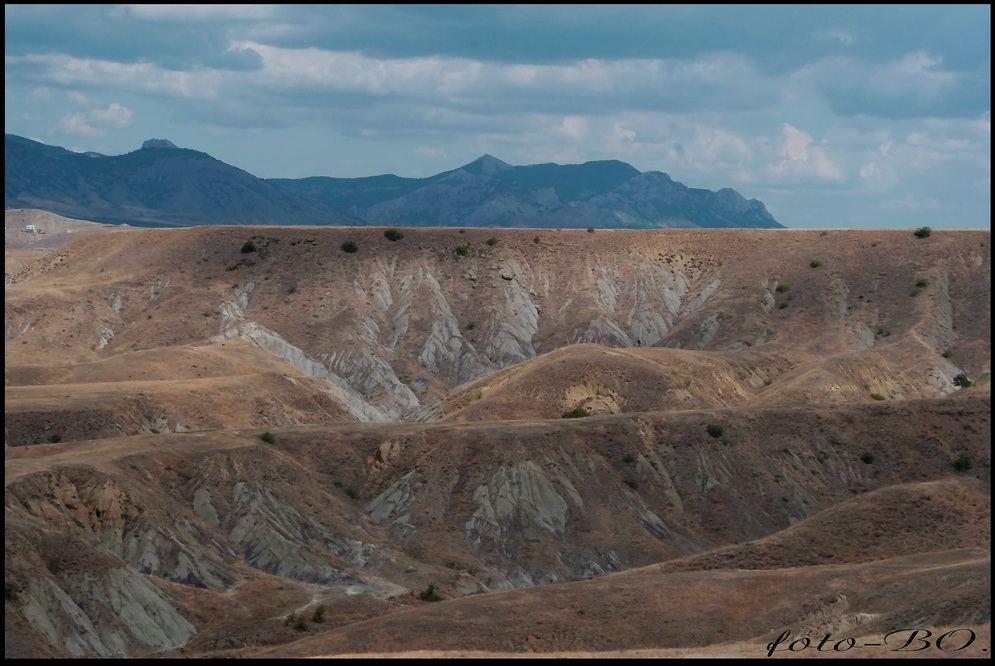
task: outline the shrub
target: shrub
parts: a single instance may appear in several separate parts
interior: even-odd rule
[[[633,489],[637,489],[638,485],[636,481],[636,480],[631,477],[628,477],[624,479],[624,483]]]
[[[812,260],[810,263],[810,267],[815,268],[816,268],[822,265],[822,262],[819,260]]]
[[[623,455],[622,460],[624,463],[629,464],[635,462],[636,458],[633,454],[629,453],[627,453]]]
[[[354,253],[358,251],[358,246],[353,240],[348,240],[342,243],[341,248],[344,252],[349,253]]]
[[[473,330],[475,327],[475,323],[471,321],[466,324],[466,330]]]
[[[776,292],[781,293],[787,292],[789,290],[789,286],[783,283],[779,283],[776,287],[775,290]]]
[[[944,350],[941,354],[943,358],[951,358],[953,354],[952,350],[948,348]]]
[[[357,499],[359,496],[359,491],[351,484],[345,487],[345,492],[348,497],[352,499]]]
[[[496,237],[491,237],[487,239],[486,243],[490,246],[494,246],[498,241]]]
[[[327,607],[322,604],[317,607],[314,612],[312,616],[312,622],[317,623],[322,623],[325,621],[326,617],[325,618]]]
[[[594,233],[595,230],[593,226],[590,226],[587,228],[587,232],[590,233]]]
[[[468,256],[468,245],[458,245],[455,251],[458,256]]]
[[[241,247],[241,253],[251,253],[256,251],[257,247],[253,240],[249,240],[245,241]]]
[[[540,237],[538,236],[534,236],[533,241],[536,245],[537,244],[540,242]]]
[[[878,326],[876,330],[876,334],[880,336],[890,336],[892,331],[883,326]]]
[[[293,284],[288,287],[287,291],[289,294],[293,294],[297,292],[299,290],[298,289],[297,285]]]
[[[563,413],[562,418],[579,418],[591,416],[587,410],[582,407],[578,407],[573,410],[569,411]]]
[[[5,601],[16,601],[18,597],[20,590],[18,585],[14,582],[5,580]]]
[[[969,471],[973,466],[973,462],[970,456],[966,454],[960,454],[953,462],[954,468],[958,471]]]
[[[927,226],[919,228],[914,231],[914,235],[919,238],[928,238],[931,234],[931,228]]]
[[[875,456],[869,452],[865,452],[860,455],[860,460],[866,464],[871,464],[875,461]]]
[[[714,438],[718,438],[722,436],[724,431],[723,426],[715,424],[711,424],[706,427],[707,433]]]
[[[57,443],[61,441],[61,436],[58,434],[53,434],[48,437],[48,441],[51,443]]]
[[[59,557],[55,556],[51,556],[46,559],[46,566],[52,574],[58,574],[61,570],[61,561]]]
[[[434,584],[429,584],[428,588],[422,592],[418,595],[420,599],[424,601],[431,602],[441,601],[442,597],[437,593]]]
[[[952,381],[954,385],[959,387],[964,388],[970,387],[973,383],[967,376],[965,373],[960,373],[954,377]]]
[[[869,395],[872,399],[882,401],[887,399],[883,396],[883,395],[875,393],[873,393]]]
[[[925,279],[920,279],[916,281],[915,286],[918,288],[924,288],[928,286],[928,281]]]
[[[789,302],[785,301],[782,301],[779,305],[779,309],[784,309],[790,306]]]
[[[271,432],[267,431],[259,435],[259,439],[266,443],[271,444],[275,443],[275,436]]]
[[[394,228],[390,228],[384,231],[384,235],[388,240],[392,241],[396,241],[404,238],[404,234],[398,229]]]
[[[308,627],[306,618],[300,616],[293,625],[295,630],[299,632],[307,631]]]

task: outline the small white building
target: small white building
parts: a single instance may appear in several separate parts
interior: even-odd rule
[[[36,230],[36,226],[30,224],[25,226],[24,230],[25,232],[34,233]]]

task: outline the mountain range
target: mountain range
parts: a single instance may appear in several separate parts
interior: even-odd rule
[[[747,199],[729,187],[715,191],[688,187],[660,171],[641,172],[625,162],[610,160],[573,165],[543,164],[514,167],[488,154],[456,169],[425,178],[405,178],[390,174],[355,178],[314,177],[262,179],[198,151],[178,147],[166,139],[149,139],[140,149],[118,156],[74,152],[14,135],[5,134],[5,209],[39,209],[76,219],[137,226],[176,227],[207,225],[447,226],[470,227],[565,228],[783,228],[758,199]]]

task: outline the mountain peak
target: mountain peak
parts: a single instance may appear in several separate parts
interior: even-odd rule
[[[166,139],[148,139],[142,145],[142,149],[151,148],[158,148],[177,149],[178,147],[170,141]]]
[[[510,165],[488,154],[485,154],[472,162],[462,167],[462,170],[479,175],[492,175],[496,173],[515,168]]]

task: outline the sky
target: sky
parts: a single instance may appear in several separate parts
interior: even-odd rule
[[[138,149],[146,139],[159,138],[209,155],[261,178],[356,177],[386,174],[421,178],[460,167],[487,153],[512,165],[620,160],[642,171],[661,171],[690,187],[716,190],[726,187],[763,202],[777,221],[790,228],[990,228],[990,5],[5,5],[5,132],[73,150],[118,155]]]

